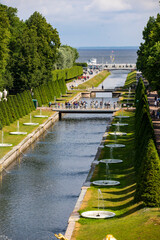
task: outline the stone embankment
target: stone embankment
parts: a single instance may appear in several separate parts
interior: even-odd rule
[[[58,114],[57,112],[53,114],[54,115],[50,117],[44,122],[46,123],[41,124],[36,130],[29,134],[27,136],[24,140],[17,145],[1,159],[0,160],[0,172],[2,172],[4,170],[20,156],[30,145],[34,142],[50,127],[58,120]]]
[[[89,188],[91,183],[90,180],[94,172],[95,168],[98,163],[98,159],[100,155],[101,151],[101,146],[103,145],[104,141],[107,137],[110,125],[108,125],[104,134],[102,138],[102,140],[99,147],[98,148],[96,155],[92,163],[91,162],[91,167],[85,182],[84,183],[81,189],[81,190],[80,194],[73,211],[70,216],[68,221],[68,225],[65,233],[65,237],[69,240],[71,239],[73,232],[75,228],[76,221],[78,221],[80,217],[79,213],[78,212],[80,208],[88,188]]]
[[[26,138],[21,142],[17,145],[10,151],[1,159],[0,160],[0,172],[2,172],[18,158],[31,144],[35,141],[50,127],[54,124],[54,122],[59,120],[59,113],[57,112],[55,113],[45,121],[45,123],[40,125],[35,131],[30,134],[28,134]],[[72,102],[77,101],[82,97],[82,93],[79,93],[69,102],[74,103]],[[51,109],[48,107],[42,107],[42,109]]]

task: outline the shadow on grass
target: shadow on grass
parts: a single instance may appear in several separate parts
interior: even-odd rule
[[[134,200],[132,200],[127,203],[119,206],[109,207],[111,206],[107,207],[94,207],[95,209],[112,211],[123,211],[123,212],[119,214],[117,213],[116,217],[118,218],[122,218],[130,215],[138,211],[143,208],[144,208],[144,204],[142,203],[139,204],[135,206],[134,204]],[[124,211],[122,210],[126,209],[126,211]]]
[[[144,208],[144,204],[143,203],[139,204],[139,205],[132,208],[124,213],[121,214],[117,217],[122,218],[128,216],[138,211],[143,208]]]
[[[117,190],[115,191],[106,191],[103,193],[107,193],[115,195],[119,195],[126,194],[135,190],[136,186],[136,184],[133,185],[133,183],[131,186],[126,188],[126,189],[121,190],[121,188],[118,192]]]
[[[133,191],[132,193],[128,194],[123,197],[115,198],[106,198],[102,199],[105,201],[112,202],[121,202],[126,200],[132,197],[134,197],[134,193],[135,194]]]

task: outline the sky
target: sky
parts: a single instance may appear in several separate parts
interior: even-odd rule
[[[156,17],[157,13],[159,13],[160,7],[159,0],[0,0],[0,3],[17,8],[18,12],[18,17],[22,20],[26,20],[36,11],[42,14],[46,19],[59,33],[61,44],[65,44],[74,47],[102,47],[125,46],[139,46],[142,41],[143,43],[142,32],[150,16]]]

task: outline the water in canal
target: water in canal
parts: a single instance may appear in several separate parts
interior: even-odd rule
[[[78,115],[68,114],[63,117],[62,121],[57,122],[52,128],[31,147],[14,167],[10,169],[10,172],[3,177],[0,188],[0,239],[25,240],[47,240],[54,239],[54,233],[65,233],[67,225],[67,221],[74,207],[84,182],[87,176],[91,163],[94,159],[96,153],[107,125],[110,121],[111,115],[107,114],[103,115]],[[123,85],[128,72],[120,71],[114,71],[112,75],[103,82],[105,87],[112,88],[116,86]],[[108,97],[106,96],[107,100],[116,101]],[[100,99],[102,96],[98,96]]]

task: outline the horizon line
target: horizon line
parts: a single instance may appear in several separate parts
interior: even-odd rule
[[[76,49],[85,48],[139,48],[139,46],[80,46],[75,48],[78,48]]]

